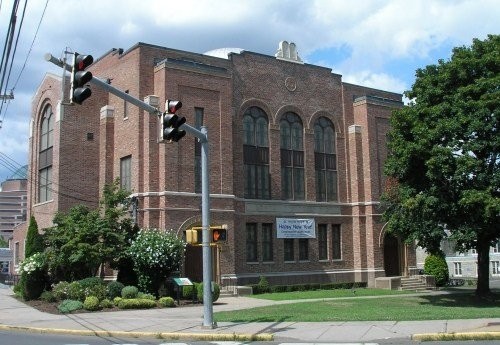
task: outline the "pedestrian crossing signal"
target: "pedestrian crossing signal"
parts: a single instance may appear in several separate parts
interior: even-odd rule
[[[227,231],[228,230],[220,228],[222,229],[212,229],[212,243],[216,243],[225,242],[227,241]]]

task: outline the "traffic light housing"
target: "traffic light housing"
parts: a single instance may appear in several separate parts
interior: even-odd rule
[[[227,229],[222,228],[218,228],[216,229],[211,229],[211,242],[213,243],[217,243],[226,242],[227,240]]]
[[[93,63],[93,57],[90,55],[82,55],[75,52],[74,55],[74,60],[71,77],[71,84],[70,99],[71,103],[76,103],[81,105],[83,101],[91,96],[91,92],[90,88],[84,86],[94,77],[90,71],[85,71],[85,69]]]
[[[195,229],[189,229],[185,231],[186,237],[186,242],[192,244],[199,244],[200,242],[200,240],[198,235],[198,231]]]
[[[186,122],[185,117],[180,117],[176,115],[176,111],[182,107],[182,103],[179,101],[166,100],[166,111],[161,116],[161,126],[162,130],[161,135],[162,140],[170,142],[178,142],[181,138],[185,136],[186,132],[178,128]]]

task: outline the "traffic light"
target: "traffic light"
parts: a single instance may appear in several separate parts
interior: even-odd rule
[[[186,122],[185,117],[180,117],[174,113],[182,107],[182,103],[179,101],[166,100],[166,111],[161,115],[162,129],[162,134],[161,132],[162,140],[178,142],[181,138],[185,136],[186,132],[178,128]]]
[[[212,243],[225,242],[227,241],[227,229],[220,228],[218,229],[212,229]]]
[[[91,96],[91,92],[90,88],[84,86],[94,77],[90,71],[85,71],[85,69],[93,63],[93,57],[90,55],[82,55],[75,52],[71,78],[71,88],[70,99],[72,103],[82,104],[82,102]]]

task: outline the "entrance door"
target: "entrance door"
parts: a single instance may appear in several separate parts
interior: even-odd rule
[[[186,248],[185,256],[184,269],[184,273],[187,278],[194,282],[203,282],[203,262],[202,245],[192,245],[188,244]],[[219,283],[220,278],[219,267],[219,263],[218,246],[211,246],[212,268],[212,281]]]
[[[384,265],[385,273],[387,277],[394,276],[401,276],[400,266],[401,268],[400,260],[399,241],[394,235],[390,234],[386,234],[384,237]]]
[[[193,282],[202,282],[203,280],[202,252],[202,246],[194,246],[188,244],[186,248],[185,256],[184,269],[184,275],[188,278]]]

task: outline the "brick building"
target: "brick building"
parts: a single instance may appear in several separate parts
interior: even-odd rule
[[[243,284],[257,281],[265,275],[270,283],[290,284],[304,282],[363,281],[373,285],[374,277],[405,274],[415,263],[414,250],[385,235],[380,217],[379,202],[384,183],[383,163],[387,154],[386,138],[392,109],[402,106],[401,95],[342,82],[342,77],[328,68],[302,63],[293,43],[281,42],[275,57],[236,49],[226,49],[200,54],[140,43],[127,50],[113,49],[95,61],[90,68],[94,76],[110,81],[113,86],[141,100],[156,94],[161,110],[167,99],[182,101],[183,106],[178,113],[193,127],[205,126],[208,131],[210,159],[210,181],[211,225],[227,227],[227,242],[212,246],[214,279],[225,284]],[[96,206],[103,185],[119,177],[123,187],[128,188],[137,199],[137,221],[140,226],[172,229],[180,236],[201,225],[201,200],[200,147],[195,138],[187,135],[177,143],[158,143],[158,118],[92,85],[92,96],[80,106],[69,106],[61,102],[62,77],[47,74],[34,97],[30,144],[30,182],[28,191],[31,208],[40,228],[50,226],[54,212],[67,210],[78,202]],[[183,273],[196,281],[201,281],[201,247],[188,245]],[[286,232],[287,226],[295,227],[295,232]]]

